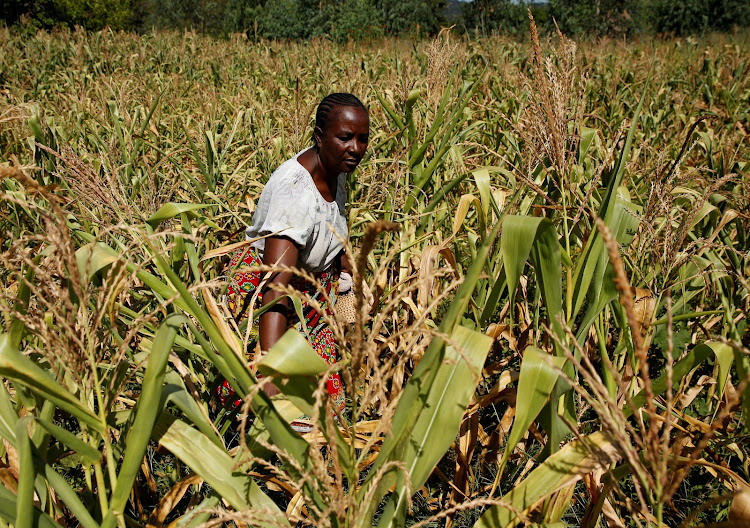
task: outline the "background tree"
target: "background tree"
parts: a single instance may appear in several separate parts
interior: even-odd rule
[[[670,33],[678,35],[683,35],[703,32],[708,30],[729,31],[736,26],[747,26],[750,22],[750,4],[745,0],[654,0],[653,5],[654,19],[654,29],[660,33]]]
[[[158,28],[185,29],[193,29],[202,33],[213,34],[219,34],[224,28],[224,15],[227,9],[227,0],[146,0],[145,8],[144,29]]]
[[[136,10],[135,0],[0,0],[0,12],[6,23],[13,24],[19,21],[24,14],[33,27],[49,29],[57,25],[65,25],[71,27],[79,26],[92,30],[98,30],[106,26],[116,30],[135,28]]]
[[[419,35],[436,34],[441,28],[445,21],[443,13],[447,5],[447,0],[376,0],[375,4],[386,32],[390,34],[402,35],[406,34]]]
[[[514,2],[510,0],[474,0],[473,2],[465,3],[462,10],[463,20],[463,25],[466,30],[478,30],[483,35],[498,31],[511,34],[525,33],[528,29],[528,10],[531,6],[525,2]]]
[[[644,15],[646,4],[654,0],[550,0],[549,7],[549,13],[557,22],[561,30],[567,34],[587,34],[599,36],[610,35],[626,35],[636,33],[645,29],[646,20]]]

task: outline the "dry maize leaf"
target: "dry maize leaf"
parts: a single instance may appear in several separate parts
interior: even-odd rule
[[[612,528],[626,528],[626,526],[614,508],[614,507],[609,499],[606,499],[602,508],[602,514],[606,520],[609,527]]]
[[[703,389],[706,385],[716,383],[713,379],[706,375],[702,375],[696,383],[680,396],[678,400],[678,405],[683,409],[689,406]]]
[[[536,463],[533,458],[529,458],[526,463],[524,467],[520,473],[513,486],[514,488],[517,487],[527,474],[529,473]]]
[[[202,293],[203,297],[206,304],[206,308],[222,336],[232,350],[243,362],[246,361],[243,351],[243,347],[237,335],[227,323],[225,318],[215,301],[208,288],[203,288]]]
[[[295,493],[294,488],[287,482],[280,480],[276,477],[272,477],[265,481],[266,484],[269,490],[278,491],[283,491],[289,495],[289,496],[293,496]]]
[[[3,437],[3,443],[7,454],[8,466],[10,472],[13,477],[17,480],[19,475],[19,463],[18,452],[15,447],[11,444]]]
[[[507,366],[517,358],[510,356],[496,363],[489,365],[485,366],[483,373],[483,377],[489,377],[500,372],[507,369]]]
[[[511,383],[518,381],[519,375],[519,371],[515,370],[509,370],[504,372],[503,372],[488,394],[481,396],[475,404],[469,407],[468,412],[474,412],[475,408],[481,408],[501,399],[506,399],[512,395],[513,402],[508,404],[515,405],[515,389],[512,390],[512,394],[507,390],[507,386]]]
[[[496,323],[489,324],[486,334],[496,340],[503,332],[509,331],[509,325]]]
[[[470,463],[476,444],[478,436],[479,418],[477,413],[464,418],[460,427],[458,445],[454,444],[456,455],[456,467],[453,482],[455,486],[450,498],[451,504],[455,504],[460,500],[465,500],[468,495],[470,471]]]
[[[149,465],[147,463],[147,459],[148,458],[144,457],[141,467],[150,491],[154,494],[158,493],[157,492],[157,484],[151,473]]]
[[[604,491],[604,487],[602,483],[602,477],[607,473],[607,469],[602,467],[595,470],[583,478],[591,497],[591,501],[581,524],[582,528],[593,528],[598,524],[600,513],[607,521],[609,526],[613,528],[626,528],[617,514],[608,497],[602,497],[601,495]]]
[[[377,458],[379,454],[379,452],[377,451],[373,451],[369,453],[367,457],[358,464],[358,469],[361,470],[365,469],[367,467],[373,463],[374,463]]]
[[[547,524],[560,521],[563,515],[569,508],[573,495],[575,489],[576,483],[571,483],[571,484],[557,491],[546,501],[544,517]]]
[[[750,526],[750,488],[743,487],[738,489],[738,491],[732,501],[728,517],[729,525],[733,528],[742,528]]]
[[[380,426],[380,420],[371,420],[369,421],[364,421],[356,423],[357,433],[365,433],[372,434],[377,431]]]
[[[443,246],[437,246],[433,245],[426,248],[420,260],[420,265],[418,283],[418,298],[419,306],[424,307],[428,306],[433,296],[434,286],[436,273],[435,272],[436,265],[441,255],[448,263],[457,277],[457,266],[455,258],[451,250]]]
[[[414,317],[418,319],[422,316],[422,312],[413,301],[410,297],[404,297],[400,300],[411,310],[414,315]],[[425,304],[420,303],[421,306],[425,306]]]
[[[286,512],[287,517],[292,521],[299,519],[303,516],[307,516],[306,511],[304,499],[301,492],[298,491],[292,498],[289,503]]]
[[[651,321],[656,304],[656,298],[650,290],[641,288],[631,287],[631,289],[634,299],[634,311],[642,333],[645,333]]]
[[[162,526],[163,522],[179,501],[183,498],[185,494],[191,486],[202,484],[203,480],[198,474],[190,474],[177,482],[161,500],[155,508],[148,519],[147,528],[157,528]]]
[[[705,323],[702,324],[703,328],[709,330],[724,319],[724,315],[720,314],[712,317],[708,319]]]
[[[507,435],[510,431],[513,422],[515,417],[515,406],[509,406],[506,410],[496,430],[498,434]]]
[[[0,469],[0,483],[6,487],[9,490],[16,494],[17,494],[18,481],[13,475],[8,467],[3,467],[5,468]]]
[[[477,438],[480,445],[485,446],[489,443],[490,437],[491,436],[486,433],[480,422],[480,424],[478,424],[477,434]]]

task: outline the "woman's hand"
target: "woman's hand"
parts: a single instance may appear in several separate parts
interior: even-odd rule
[[[278,310],[272,309],[261,316],[259,323],[259,330],[260,346],[262,351],[268,351],[280,338],[286,332],[288,325],[287,313],[290,309],[288,297],[279,301],[276,306],[284,307]],[[293,267],[297,265],[298,249],[292,241],[283,237],[270,237],[266,239],[263,259],[263,263],[267,265],[283,265]],[[269,288],[270,283],[285,286],[289,286],[292,276],[292,272],[273,272],[263,291],[262,306],[278,298],[284,296],[284,294]],[[274,385],[266,384],[264,390],[270,397],[279,392]]]

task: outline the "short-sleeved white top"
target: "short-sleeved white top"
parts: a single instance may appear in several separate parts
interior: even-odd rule
[[[331,202],[326,201],[319,192],[311,175],[297,160],[302,151],[282,164],[271,176],[264,188],[258,201],[252,224],[246,231],[246,238],[251,239],[276,233],[291,240],[297,245],[299,252],[297,265],[311,272],[325,271],[331,266],[343,247],[341,240],[348,239],[348,230],[345,213],[346,191],[346,173],[339,174],[335,200]],[[262,258],[265,245],[265,238],[252,243]]]

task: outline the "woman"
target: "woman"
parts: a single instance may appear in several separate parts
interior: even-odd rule
[[[324,98],[317,107],[313,137],[314,146],[303,151],[281,165],[272,175],[261,194],[252,224],[246,231],[247,239],[257,239],[250,248],[236,251],[230,264],[232,268],[262,264],[298,267],[312,273],[332,300],[338,292],[339,272],[351,273],[341,241],[349,238],[345,212],[346,190],[346,175],[354,170],[362,159],[369,141],[369,116],[367,110],[356,96],[344,93],[334,93]],[[259,318],[259,341],[261,350],[268,351],[295,321],[288,298],[284,298]],[[306,304],[303,309],[312,348],[330,364],[336,362],[336,351],[332,332],[321,315],[313,307]],[[268,284],[291,286],[315,299],[330,316],[330,309],[318,288],[288,272],[272,274],[259,296],[261,307],[285,295],[270,288]],[[229,307],[237,318],[247,316],[247,306],[261,280],[259,272],[234,274],[228,291]],[[339,374],[333,374],[328,379],[327,388],[334,405],[343,410],[345,403]],[[279,391],[271,385],[266,383],[264,390],[271,396]],[[223,402],[231,391],[225,382]]]

